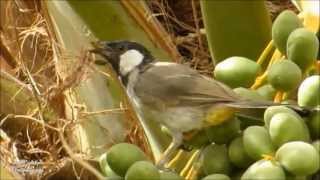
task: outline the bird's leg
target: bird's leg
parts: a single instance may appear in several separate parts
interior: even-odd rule
[[[158,162],[157,163],[157,167],[161,169],[164,169],[166,164],[167,164],[170,159],[170,158],[175,151],[179,148],[182,143],[182,134],[180,133],[174,133],[172,137],[173,137],[172,141],[168,147],[167,148],[162,155],[162,156]]]

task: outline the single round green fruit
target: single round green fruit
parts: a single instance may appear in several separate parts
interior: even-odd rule
[[[167,171],[161,171],[160,174],[160,179],[163,180],[183,180],[183,178],[176,173],[175,172]]]
[[[205,131],[210,142],[213,142],[217,144],[225,144],[229,143],[232,139],[238,135],[240,131],[240,122],[237,118],[233,118],[233,119],[226,121],[224,123],[214,126],[208,127],[210,128],[205,129]]]
[[[247,154],[247,153],[244,148],[243,143],[243,137],[237,137],[230,143],[228,151],[229,158],[232,163],[236,166],[240,168],[245,168],[247,167],[255,161]]]
[[[267,84],[262,86],[256,90],[259,94],[265,98],[265,100],[273,100],[276,93],[276,90],[271,86],[273,85]]]
[[[262,155],[273,155],[274,153],[274,148],[270,137],[267,130],[263,127],[259,126],[251,126],[244,130],[243,137],[243,142],[244,148],[248,155],[255,160],[259,160],[262,159]]]
[[[203,180],[231,180],[230,177],[224,174],[212,174],[205,177],[201,179]]]
[[[147,159],[146,155],[136,146],[132,144],[124,143],[120,143],[111,147],[108,152],[107,158],[107,162],[112,170],[117,174],[123,177],[124,177],[127,171],[132,164],[138,161],[148,160]]]
[[[282,113],[289,113],[297,117],[297,118],[301,118],[300,117],[296,112],[289,108],[283,105],[284,106],[271,106],[267,108],[264,114],[264,119],[265,125],[268,129],[269,127],[269,126],[271,119],[275,114]]]
[[[309,141],[310,137],[308,129],[302,118],[299,118],[289,113],[276,113],[272,118],[270,122],[269,132],[271,139],[273,143],[276,147],[280,147],[283,144],[292,141]]]
[[[265,100],[265,98],[256,91],[241,87],[240,87],[233,89],[234,92],[242,97],[242,98],[252,100]]]
[[[289,91],[295,89],[299,84],[302,78],[302,73],[300,69],[296,64],[291,61],[287,60],[279,60],[281,61],[277,62],[270,67],[268,71],[268,82],[276,89],[282,91]]]
[[[276,47],[279,49],[282,54],[286,54],[286,52],[287,40],[291,32],[298,28],[303,26],[302,23],[294,12],[290,10],[285,10],[279,15],[278,16],[273,23],[272,28],[272,38]]]
[[[103,153],[100,157],[99,159],[99,163],[101,171],[102,171],[105,176],[110,177],[114,179],[121,179],[123,178],[119,176],[114,172],[112,170],[108,164],[107,161],[107,153]]]
[[[298,90],[298,102],[299,106],[315,107],[316,106],[320,105],[320,75],[314,75],[305,79],[301,84]]]
[[[139,162],[135,162],[128,170],[125,176],[125,180],[160,180],[160,174],[158,170],[152,163],[145,161],[137,161]]]
[[[315,34],[315,33],[312,32],[304,28],[299,28],[295,30],[289,35],[287,42],[287,55],[288,59],[289,59],[295,63],[304,71],[308,69],[315,61],[317,57],[319,49],[319,41]]]
[[[223,174],[228,174],[231,170],[231,166],[230,161],[228,155],[228,151],[225,145],[219,145],[213,144],[215,145],[210,145],[205,148],[202,155],[203,160],[203,164],[202,169],[203,171],[206,175],[218,173]]]
[[[318,171],[319,169],[320,160],[319,154],[315,148],[311,145],[307,143],[300,141],[296,141],[292,142],[289,142],[283,145],[277,150],[276,154],[276,158],[285,169],[289,172],[295,175],[302,176],[304,176],[312,174]]]
[[[232,88],[241,87],[250,87],[253,83],[260,70],[260,66],[255,62],[252,60],[242,57],[235,56],[226,59],[223,61],[217,64],[214,71],[215,78],[220,81],[224,83]]]
[[[253,164],[247,169],[243,175],[242,174],[241,180],[286,180],[285,172],[284,171],[280,165],[280,164],[275,161],[264,160],[260,160]]]

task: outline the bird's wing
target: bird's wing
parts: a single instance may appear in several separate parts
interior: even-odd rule
[[[172,63],[157,62],[157,63],[146,70],[138,79],[134,89],[136,94],[144,104],[148,104],[148,106],[152,108],[165,109],[169,107],[180,106],[196,106],[209,105],[224,104],[231,107],[246,109],[258,109],[260,108],[264,109],[273,105],[280,105],[279,103],[275,103],[271,101],[250,100],[240,97],[236,94],[227,86],[211,78],[206,77],[200,74],[196,71],[186,66],[180,64]],[[301,114],[310,114],[310,109],[302,108],[296,105],[286,104],[286,106],[296,111]]]
[[[218,103],[231,103],[237,101],[239,98],[229,87],[213,79],[203,76],[196,71],[186,66],[180,64],[172,63],[157,62],[140,75],[134,88],[136,94],[143,103],[149,104],[149,106],[157,106],[158,108],[162,106],[168,107],[173,106],[195,106]]]

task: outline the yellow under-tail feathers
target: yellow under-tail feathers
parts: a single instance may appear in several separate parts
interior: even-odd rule
[[[205,118],[204,125],[205,127],[218,125],[223,123],[228,120],[230,120],[233,116],[234,118],[235,111],[236,113],[236,108],[229,107],[223,106],[215,106],[211,108],[207,111]]]

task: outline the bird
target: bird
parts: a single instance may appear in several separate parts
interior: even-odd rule
[[[200,130],[211,125],[216,125],[225,121],[232,114],[242,109],[259,108],[266,108],[275,104],[275,103],[267,101],[245,99],[236,94],[230,87],[212,78],[202,75],[197,71],[185,65],[172,62],[159,61],[152,55],[150,51],[141,44],[132,41],[121,40],[117,41],[99,41],[93,43],[94,48],[90,50],[91,53],[98,54],[104,58],[98,64],[109,63],[115,71],[127,93],[129,98],[135,109],[143,114],[148,113],[152,115],[153,119],[169,130],[172,137],[172,141],[165,151],[160,159],[156,164],[160,167],[164,167],[176,150],[181,146],[185,134],[189,132]],[[289,105],[289,107],[301,113],[308,113],[308,110],[302,108],[294,105]]]

